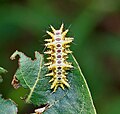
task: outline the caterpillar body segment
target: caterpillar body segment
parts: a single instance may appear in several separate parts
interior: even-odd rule
[[[69,70],[74,67],[70,64],[72,63],[67,62],[68,54],[73,52],[68,49],[71,46],[69,45],[73,40],[75,38],[65,37],[68,31],[68,29],[63,32],[63,26],[64,28],[63,24],[62,24],[59,30],[57,30],[52,26],[50,26],[52,30],[52,32],[47,31],[47,32],[51,37],[51,39],[45,39],[45,40],[47,43],[45,45],[49,50],[43,53],[50,55],[49,56],[47,59],[48,59],[48,63],[45,64],[51,72],[45,75],[48,76],[52,76],[51,80],[48,82],[52,82],[51,89],[55,89],[52,91],[55,92],[59,86],[60,86],[63,90],[65,85],[66,86],[69,88],[70,86],[66,77],[67,75],[66,69],[67,70]]]

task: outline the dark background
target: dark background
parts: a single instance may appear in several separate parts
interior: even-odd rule
[[[94,102],[98,114],[120,114],[120,0],[0,0],[0,66],[8,70],[8,74],[3,77],[4,81],[0,86],[0,93],[2,93],[4,98],[10,98],[14,100],[18,105],[19,110],[19,114],[24,114],[30,112],[31,107],[25,104],[19,97],[26,95],[26,90],[22,88],[17,89],[19,90],[14,90],[11,84],[12,78],[18,66],[17,64],[17,60],[13,61],[10,60],[10,57],[15,50],[18,50],[23,52],[34,59],[34,51],[38,51],[43,54],[44,44],[44,39],[48,37],[45,30],[50,30],[49,25],[53,25],[58,30],[62,22],[65,24],[65,29],[70,28],[68,35],[74,37],[74,41],[71,46],[71,50],[73,50],[73,53],[80,65],[89,86]]]

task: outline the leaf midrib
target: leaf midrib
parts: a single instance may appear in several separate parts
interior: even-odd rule
[[[39,70],[36,81],[35,82],[35,83],[31,89],[31,90],[26,100],[26,102],[29,102],[32,95],[37,84],[40,79],[40,75],[42,66],[42,62],[43,62],[41,55],[40,56],[40,65]]]
[[[87,89],[90,99],[90,100],[92,104],[93,109],[95,114],[97,114],[96,111],[96,110],[93,103],[91,94],[86,81],[84,77],[82,72],[78,63],[73,55],[74,54],[71,54],[73,59],[78,67],[80,73],[85,83],[85,85]]]

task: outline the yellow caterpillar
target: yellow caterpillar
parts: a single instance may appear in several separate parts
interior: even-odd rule
[[[64,89],[64,85],[68,87],[70,87],[70,86],[66,77],[67,73],[66,70],[71,70],[69,69],[73,67],[70,63],[65,60],[68,58],[68,53],[72,53],[73,52],[69,50],[70,45],[68,44],[72,42],[74,38],[67,38],[66,35],[68,31],[68,29],[63,32],[63,27],[64,25],[62,24],[59,30],[55,30],[52,26],[50,26],[53,32],[54,33],[47,31],[46,31],[51,37],[51,39],[45,39],[45,40],[47,43],[45,45],[49,50],[43,53],[50,55],[49,56],[47,59],[48,59],[48,63],[44,64],[47,65],[49,70],[50,70],[50,73],[45,75],[48,76],[52,76],[52,79],[48,82],[52,82],[51,89],[54,89],[53,93],[54,92],[55,92],[59,85],[62,89]]]

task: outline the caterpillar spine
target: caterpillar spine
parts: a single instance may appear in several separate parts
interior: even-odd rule
[[[47,31],[46,31],[51,37],[51,39],[45,39],[45,40],[47,43],[45,45],[49,50],[43,53],[50,55],[49,56],[48,58],[47,58],[49,62],[45,64],[51,72],[48,74],[45,75],[48,76],[52,76],[52,79],[48,82],[52,82],[51,89],[55,89],[52,91],[55,92],[59,85],[64,91],[64,85],[68,87],[69,88],[70,86],[66,77],[67,73],[66,70],[69,70],[74,67],[70,64],[72,63],[67,62],[66,59],[68,58],[68,54],[73,52],[69,50],[70,45],[69,45],[73,40],[75,38],[73,38],[68,37],[67,39],[66,35],[68,31],[68,29],[63,32],[63,29],[64,25],[62,24],[59,30],[57,30],[52,26],[50,26],[53,32],[54,33]]]

